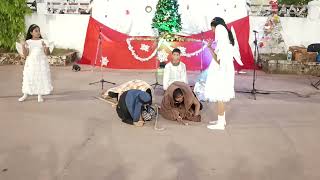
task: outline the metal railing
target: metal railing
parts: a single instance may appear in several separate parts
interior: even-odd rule
[[[49,2],[47,3],[48,13],[51,14],[90,14],[89,9],[88,11],[89,5],[89,3],[81,3],[71,2],[65,3],[53,2]]]
[[[276,9],[274,6],[267,4],[250,4],[250,12],[249,14],[253,16],[269,16],[275,13],[279,15],[281,17],[307,17],[308,13],[308,6],[306,5],[300,6],[302,5],[278,5]]]
[[[46,10],[48,14],[90,14],[89,9],[90,4],[89,3],[73,2],[47,2],[46,6]],[[38,11],[37,10],[37,2],[36,0],[32,2],[27,2],[27,6],[34,12]]]
[[[38,11],[37,10],[37,5],[36,1],[32,1],[34,2],[27,2],[27,6],[34,12]]]

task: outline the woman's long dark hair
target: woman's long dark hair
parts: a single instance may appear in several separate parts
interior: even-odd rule
[[[31,31],[32,33],[35,28],[39,28],[40,30],[40,27],[38,25],[34,24],[33,24],[29,26],[26,37],[26,40],[32,39]],[[40,34],[40,39],[42,39],[42,37]]]
[[[211,22],[211,26],[214,27],[218,27],[216,26],[221,25],[225,27],[228,32],[228,35],[230,43],[234,46],[235,42],[234,38],[231,31],[227,26],[225,22],[222,18],[218,17],[215,17]]]

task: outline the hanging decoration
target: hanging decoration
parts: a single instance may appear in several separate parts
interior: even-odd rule
[[[106,57],[102,57],[101,62],[102,66],[107,66],[109,62],[108,58]]]
[[[168,61],[168,58],[167,58],[169,54],[164,50],[162,50],[157,53],[157,57],[160,62],[164,62]]]
[[[145,11],[148,13],[152,12],[152,7],[148,5],[147,7],[146,5]]]
[[[148,61],[153,58],[156,54],[157,53],[156,49],[158,49],[162,43],[163,39],[160,39],[160,40],[157,47],[149,57],[143,58],[139,57],[136,53],[132,45],[131,46],[131,41],[133,40],[137,40],[139,39],[132,38],[128,38],[126,41],[128,45],[128,49],[132,52],[131,53],[135,59],[136,59],[142,62]],[[147,40],[151,40],[149,39],[144,39]]]
[[[166,46],[171,52],[175,47],[172,47],[170,43],[163,38],[160,38],[157,48],[154,49],[150,56],[144,58],[139,56],[134,49],[131,43],[131,41],[136,40],[153,40],[155,41],[157,39],[146,38],[148,39],[134,38],[129,38],[126,40],[128,47],[128,48],[135,59],[140,61],[143,62],[151,60],[151,59],[157,55],[157,51],[160,47],[162,45]],[[181,46],[177,47],[181,52],[181,56],[184,56],[189,58],[195,56],[199,55],[206,47],[206,45],[207,44],[203,43],[202,47],[199,49],[191,53],[186,53],[187,49],[186,48]],[[158,52],[158,58],[161,62],[166,61],[167,56],[164,55],[166,55],[164,50],[162,50]],[[145,44],[141,44],[140,46],[140,50],[147,52],[149,52],[150,48],[151,47]],[[196,40],[192,40],[196,42],[200,42],[202,41]]]
[[[181,52],[182,55],[185,55],[186,53],[186,48],[181,46],[177,47]]]
[[[150,46],[145,44],[141,44],[141,46],[140,50],[147,52],[149,52],[149,50]]]
[[[166,40],[171,42],[176,41],[181,42],[188,41],[188,39],[182,36],[177,35],[172,33],[163,33],[161,36],[162,38]],[[173,31],[176,31],[174,28]],[[193,41],[192,39],[191,41]]]
[[[181,53],[181,56],[184,56],[189,58],[195,56],[199,55],[206,47],[206,45],[203,45],[201,48],[196,51],[192,53],[188,53],[186,52],[186,48],[184,47],[178,47],[176,48],[180,49]],[[171,46],[170,47],[170,43],[166,42],[163,43],[170,49],[171,52],[173,49],[175,48]]]

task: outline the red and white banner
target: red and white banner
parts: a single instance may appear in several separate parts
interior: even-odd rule
[[[210,22],[216,16],[224,18],[230,28],[234,27],[237,38],[241,56],[244,64],[244,68],[252,68],[253,61],[252,52],[248,42],[249,38],[250,25],[246,7],[246,0],[201,0],[201,3],[193,0],[178,0],[179,7],[178,11],[181,15],[182,30],[179,33],[187,38],[196,39],[192,41],[178,42],[168,42],[161,39],[155,40],[155,33],[151,26],[153,18],[155,14],[158,0],[138,1],[140,0],[112,0],[108,1],[104,0],[95,0],[92,5],[92,17],[89,21],[83,54],[81,63],[95,65],[99,66],[102,60],[108,60],[107,68],[122,69],[155,69],[159,63],[155,60],[164,61],[170,61],[172,48],[179,48],[182,52],[182,60],[186,65],[188,70],[198,70],[207,68],[212,58],[206,47],[206,40],[215,38],[213,32],[211,31]],[[96,59],[97,50],[100,28],[102,39],[102,55]],[[146,10],[147,6],[151,11]],[[240,65],[236,65],[237,70]]]
[[[159,48],[153,37],[147,37],[129,36],[114,30],[100,23],[94,19],[90,18],[87,31],[83,55],[80,63],[85,64],[90,64],[100,66],[102,60],[107,58],[109,62],[107,67],[117,69],[154,69],[158,66],[157,59],[161,61],[170,60],[171,58],[171,50],[176,47],[180,48],[182,51],[182,60],[186,65],[188,70],[197,70],[206,69],[210,63],[211,59],[210,52],[205,48],[206,44],[202,40],[213,39],[214,35],[212,31],[208,31],[203,33],[191,35],[185,38],[192,38],[200,41],[182,42],[169,42],[163,41],[159,42]],[[253,64],[253,58],[251,49],[248,42],[249,38],[249,17],[245,17],[228,24],[229,28],[233,27],[235,30],[239,45],[241,57],[244,64],[243,69],[251,69]],[[101,51],[102,57],[96,58],[98,46],[99,33],[101,29],[101,40],[102,38]],[[240,69],[239,65],[235,64],[236,69]]]

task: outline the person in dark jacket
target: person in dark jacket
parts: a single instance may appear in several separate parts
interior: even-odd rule
[[[117,111],[118,115],[122,120],[125,123],[141,127],[144,125],[144,121],[141,115],[144,107],[149,104],[151,106],[152,102],[151,94],[144,91],[138,90],[128,90],[123,93],[120,97],[118,103],[116,111]]]

